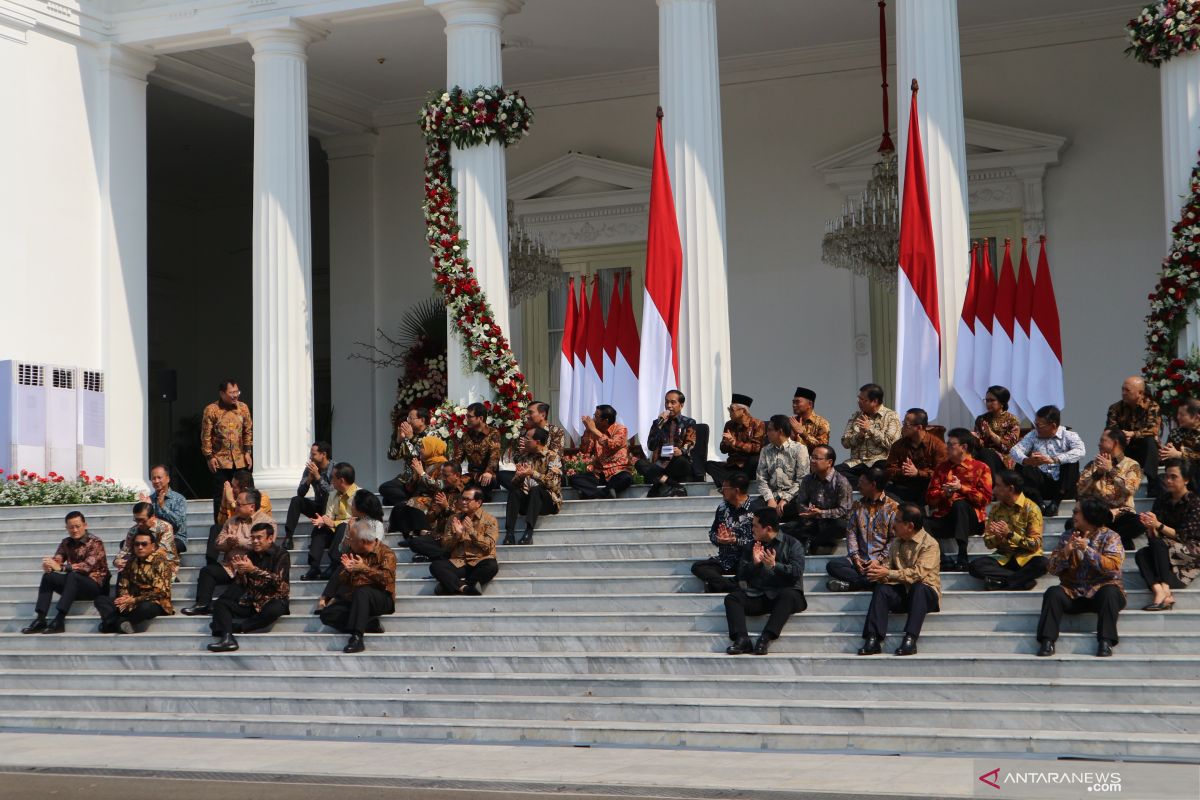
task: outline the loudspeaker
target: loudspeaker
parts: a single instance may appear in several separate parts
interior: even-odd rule
[[[157,369],[152,374],[152,396],[157,400],[164,402],[172,403],[177,400],[177,372],[173,369]]]

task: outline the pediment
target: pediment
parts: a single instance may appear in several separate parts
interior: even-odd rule
[[[575,197],[626,192],[647,192],[650,185],[650,169],[574,152],[570,152],[510,181],[508,185],[509,198],[515,201]]]

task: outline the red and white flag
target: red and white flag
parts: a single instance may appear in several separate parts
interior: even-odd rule
[[[601,396],[601,402],[608,404],[613,404],[615,388],[615,363],[619,330],[618,326],[620,298],[619,276],[614,278],[608,310],[607,321],[604,331],[603,352],[603,382]]]
[[[605,320],[601,301],[599,276],[593,276],[593,284],[591,304],[588,313],[586,341],[586,361],[584,390],[580,400],[580,415],[592,415],[596,406],[603,403]]]
[[[1034,281],[1027,252],[1027,239],[1022,238],[1020,264],[1016,287],[1016,300],[1014,312],[1013,347],[1013,377],[1010,387],[1010,411],[1019,417],[1023,415],[1032,421],[1036,407],[1032,406],[1028,398],[1028,372],[1030,336],[1034,289]]]
[[[994,323],[992,327],[992,349],[989,378],[991,384],[1010,388],[1012,383],[1013,357],[1013,338],[1016,286],[1011,254],[1011,239],[1006,239],[1004,252],[997,284],[994,308]]]
[[[636,426],[638,418],[638,404],[639,338],[631,300],[631,275],[626,274],[623,292],[616,317],[610,310],[609,326],[617,329],[617,348],[613,371],[614,375],[612,404],[618,412],[619,420],[628,427]]]
[[[637,430],[642,443],[648,441],[649,432],[667,390],[679,387],[678,329],[680,312],[683,259],[677,219],[663,145],[662,128],[662,112],[659,108],[653,159],[648,222],[646,268],[639,363]]]
[[[565,430],[571,433],[577,441],[581,438],[585,429],[581,420],[582,413],[591,413],[592,409],[582,410],[585,404],[584,395],[587,384],[586,366],[587,356],[588,305],[586,290],[586,276],[581,276],[575,329],[573,339],[573,355],[574,365],[572,405],[566,412],[568,416],[564,426]]]
[[[916,407],[924,409],[932,419],[938,414],[940,401],[941,341],[936,257],[925,165],[920,135],[916,83],[914,79],[910,113],[903,194],[901,207],[898,288],[896,392],[896,405],[901,409]]]
[[[1045,236],[1040,238],[1041,248],[1034,287],[1030,334],[1029,356],[1026,393],[1034,411],[1046,405],[1053,405],[1062,409],[1064,405],[1063,369],[1059,314],[1046,253]]]
[[[570,417],[573,411],[573,392],[575,365],[574,360],[574,334],[576,322],[576,309],[574,285],[574,277],[569,280],[567,289],[565,318],[562,341],[560,350],[558,411],[560,420],[565,428],[569,428]]]
[[[966,293],[959,321],[956,350],[954,385],[956,391],[970,412],[977,415],[983,412],[983,399],[974,391],[973,378],[976,302],[979,249],[978,245],[973,243],[971,249],[970,269]]]
[[[986,240],[980,242],[981,260],[981,269],[978,275],[976,298],[976,316],[973,379],[973,388],[981,398],[985,397],[990,384],[990,371],[996,285],[990,259],[990,250]]]

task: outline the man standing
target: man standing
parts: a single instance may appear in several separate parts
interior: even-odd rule
[[[134,536],[132,544],[133,554],[120,571],[115,599],[103,593],[94,598],[94,605],[101,616],[100,633],[134,634],[136,625],[161,615],[170,615],[174,613],[171,594],[174,571],[166,556],[166,551],[158,545],[153,533],[139,530]]]
[[[384,526],[380,521],[364,518],[355,521],[349,532],[350,552],[341,556],[341,567],[335,579],[318,600],[318,610],[322,624],[351,635],[343,653],[357,653],[365,650],[364,633],[383,633],[378,616],[394,613],[396,562],[394,551],[383,542]]]
[[[618,412],[610,405],[598,405],[593,416],[583,416],[582,421],[586,429],[581,442],[580,455],[589,465],[586,471],[572,475],[569,482],[584,499],[613,498],[622,494],[633,483],[632,468],[628,451],[628,434],[626,426],[616,422]]]
[[[535,529],[539,518],[544,513],[557,514],[561,507],[562,501],[561,483],[562,467],[558,456],[548,448],[549,435],[545,429],[537,428],[529,433],[525,452],[518,461],[508,496],[505,517],[505,545],[529,545],[533,543]],[[515,541],[516,522],[519,515],[524,515],[526,526],[525,532],[519,542]]]
[[[719,451],[728,455],[726,462],[708,461],[705,469],[719,489],[726,477],[734,473],[741,473],[751,480],[755,480],[759,455],[765,440],[765,424],[750,414],[753,399],[747,395],[734,393],[731,397],[731,403],[728,408],[730,419],[724,426]]]
[[[289,613],[289,588],[290,556],[286,549],[277,545],[274,527],[268,523],[258,523],[251,528],[249,554],[234,556],[230,562],[234,571],[233,582],[215,602],[211,627],[212,635],[220,640],[207,646],[211,652],[230,652],[239,649],[234,633],[248,633],[269,627],[280,617]]]
[[[150,481],[154,494],[139,498],[152,503],[154,516],[170,524],[174,534],[175,547],[180,554],[187,552],[188,537],[187,520],[187,502],[183,495],[171,489],[169,469],[165,465],[159,464],[151,468]]]
[[[809,472],[809,454],[806,446],[790,438],[791,428],[789,418],[784,415],[773,415],[767,425],[768,443],[761,449],[757,470],[757,489],[761,497],[761,502],[777,511],[781,520],[790,520],[798,517],[794,501],[802,480]]]
[[[849,458],[836,468],[849,478],[857,479],[858,475],[871,466],[884,466],[891,447],[900,436],[900,420],[895,411],[883,406],[883,389],[878,384],[867,383],[860,388],[857,398],[858,410],[848,418],[841,440],[841,445],[849,450]]]
[[[1107,410],[1106,427],[1123,430],[1127,441],[1126,454],[1140,465],[1148,479],[1147,492],[1148,497],[1157,497],[1160,489],[1160,483],[1157,476],[1159,456],[1159,437],[1162,426],[1159,406],[1147,394],[1144,380],[1138,376],[1132,376],[1125,379],[1121,388],[1121,400],[1111,405]]]
[[[810,472],[801,481],[799,490],[794,500],[797,510],[798,519],[794,535],[806,543],[810,553],[831,553],[835,545],[844,539],[849,522],[852,505],[852,489],[846,477],[834,468],[836,453],[830,445],[818,445],[810,456]]]
[[[726,576],[735,576],[742,549],[753,544],[752,520],[748,490],[749,481],[744,474],[734,473],[725,479],[721,489],[722,501],[716,510],[709,534],[710,542],[718,548],[715,557],[693,563],[691,572],[703,582],[706,593],[727,593],[737,589],[737,582]]]
[[[938,539],[954,539],[957,543],[957,558],[952,560],[948,554],[943,554],[942,570],[964,572],[969,568],[968,553],[969,536],[982,533],[988,505],[992,498],[992,486],[991,471],[987,464],[972,457],[976,441],[973,434],[965,428],[954,428],[947,435],[947,458],[934,470],[925,499],[931,513],[927,523],[929,534]]]
[[[817,445],[829,444],[830,428],[829,421],[815,412],[814,407],[816,396],[815,392],[805,387],[797,387],[792,402],[793,416],[790,420],[793,440],[802,444],[811,452]]]
[[[41,565],[43,573],[39,587],[35,610],[36,618],[20,632],[24,634],[42,633],[57,634],[65,631],[65,620],[75,600],[92,600],[107,591],[109,576],[105,547],[99,538],[89,533],[84,515],[78,511],[71,511],[65,516],[66,535],[53,555],[42,559]],[[56,617],[48,624],[46,618],[55,592],[60,594]]]
[[[681,489],[681,484],[693,478],[692,451],[696,442],[696,420],[682,414],[686,397],[677,388],[666,392],[664,403],[665,409],[652,424],[646,447],[650,457],[636,462],[635,467],[650,486],[650,496],[662,496],[672,490]]]
[[[1026,494],[1040,506],[1045,517],[1055,517],[1062,499],[1075,498],[1079,476],[1080,462],[1087,452],[1080,436],[1060,425],[1061,412],[1055,405],[1041,407],[1035,414],[1034,429],[1013,447],[1010,452],[1015,464],[1020,465],[1025,482]]]
[[[330,492],[333,473],[330,442],[318,441],[311,445],[310,458],[306,464],[294,497],[290,500],[285,519],[285,538],[281,549],[290,550],[293,545],[293,536],[301,515],[314,518],[325,510]],[[306,497],[311,489],[313,498]]]
[[[473,482],[483,490],[485,502],[490,502],[497,482],[500,454],[500,435],[498,430],[488,425],[486,417],[487,413],[485,405],[477,402],[467,406],[465,431],[456,449],[456,462],[461,472],[468,476],[469,482]]]
[[[946,446],[939,436],[929,431],[927,412],[919,407],[907,410],[901,429],[901,436],[890,448],[885,468],[888,482],[887,491],[899,501],[923,504],[934,469],[946,459]]]
[[[499,573],[496,552],[498,526],[497,519],[482,509],[483,498],[479,487],[467,487],[459,497],[456,513],[448,519],[442,543],[447,553],[446,558],[433,561],[430,565],[430,573],[438,582],[435,593],[441,595],[481,595],[483,587]]]
[[[894,655],[907,656],[917,654],[917,643],[926,614],[940,611],[940,577],[939,573],[940,551],[937,541],[922,529],[923,512],[920,506],[912,503],[902,503],[894,527],[896,541],[890,547],[888,563],[872,562],[867,566],[867,577],[875,584],[863,631],[863,645],[856,654],[863,656],[879,654],[886,637],[889,613],[904,610],[908,612],[904,638]]]
[[[352,516],[351,509],[353,496],[358,490],[355,480],[355,468],[347,462],[339,462],[333,466],[331,488],[323,513],[314,517],[308,557],[309,570],[300,579],[304,581],[323,579],[327,580],[333,575],[335,559],[346,531],[346,526]],[[325,573],[321,573],[321,563],[328,551],[330,564]]]
[[[899,508],[898,503],[884,492],[885,474],[881,468],[871,467],[858,478],[858,488],[862,498],[853,504],[850,525],[846,535],[847,556],[832,558],[827,564],[827,588],[834,592],[871,590],[873,584],[866,574],[869,564],[886,561],[888,548],[894,537],[894,524]]]
[[[737,574],[738,588],[726,596],[724,602],[731,644],[726,651],[729,656],[753,652],[756,656],[768,654],[771,641],[778,638],[791,616],[808,608],[802,586],[805,558],[802,545],[793,538],[779,535],[779,518],[774,509],[762,508],[753,513],[752,531],[754,543],[741,551]],[[746,615],[759,616],[769,614],[768,621],[757,641],[752,644],[747,632]]]
[[[213,512],[215,521],[220,510],[225,483],[233,478],[233,473],[239,469],[253,470],[253,424],[249,407],[240,400],[240,389],[236,381],[227,378],[218,385],[219,399],[206,407],[203,411],[201,425],[201,452],[213,477]]]
[[[234,556],[248,554],[250,547],[250,532],[254,525],[261,523],[274,524],[270,516],[261,511],[261,496],[256,489],[248,489],[239,493],[235,510],[216,538],[215,547],[218,553],[218,563],[208,564],[202,569],[197,580],[196,602],[192,607],[181,609],[181,613],[188,616],[209,615],[212,611],[211,607],[213,594],[216,587],[232,584],[233,569],[230,562]]]
[[[1043,532],[1043,517],[1039,508],[1023,494],[1024,483],[1020,473],[1010,470],[998,472],[994,491],[996,502],[992,507],[985,525],[984,542],[995,553],[970,560],[969,573],[983,582],[987,590],[1029,590],[1034,588],[1038,579],[1046,573],[1047,561],[1042,554]]]

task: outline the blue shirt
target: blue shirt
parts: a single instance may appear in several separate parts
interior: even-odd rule
[[[156,492],[152,497],[151,502],[156,517],[169,523],[174,531],[175,538],[186,546],[188,541],[187,522],[187,502],[183,495],[173,490],[168,490],[164,503],[159,506]]]
[[[1010,455],[1018,465],[1031,454],[1040,453],[1054,459],[1055,463],[1039,465],[1040,470],[1058,480],[1060,472],[1059,464],[1077,463],[1082,460],[1086,452],[1084,444],[1080,436],[1060,425],[1054,435],[1044,439],[1038,437],[1036,429],[1031,431],[1010,450]]]

